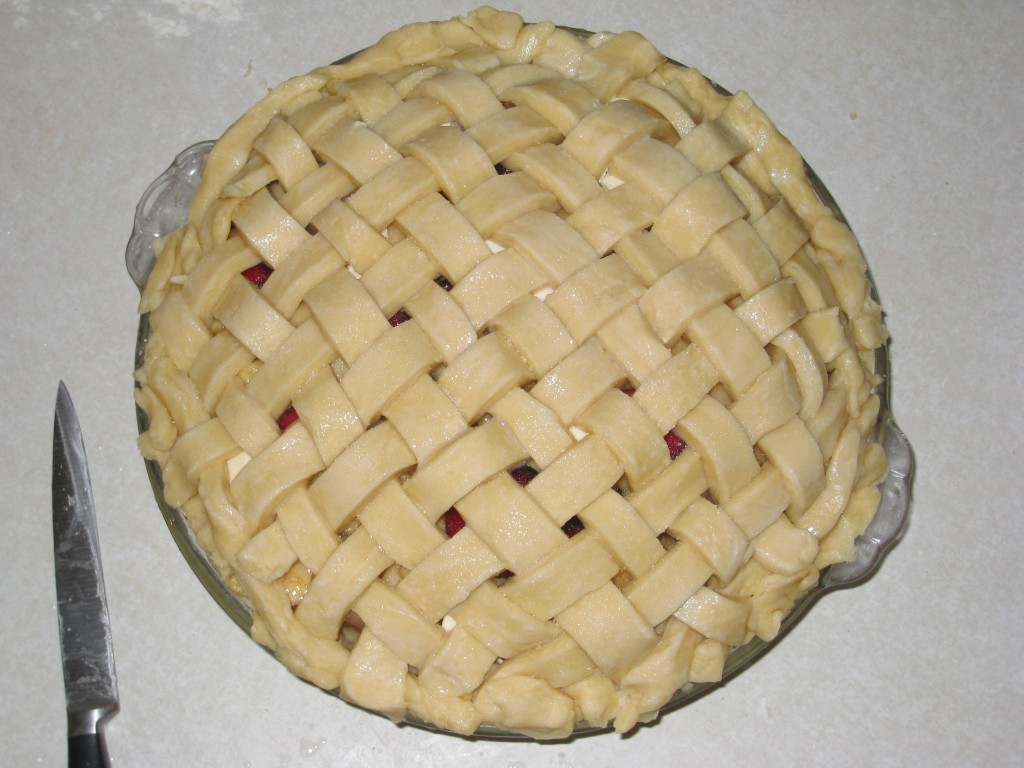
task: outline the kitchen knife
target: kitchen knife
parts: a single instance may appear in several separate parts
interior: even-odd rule
[[[68,717],[68,766],[100,767],[110,765],[103,732],[105,722],[119,710],[118,697],[110,630],[93,501],[81,429],[68,391],[62,381],[59,386],[55,412],[52,479],[53,525],[57,602]]]

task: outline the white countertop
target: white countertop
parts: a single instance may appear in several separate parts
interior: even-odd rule
[[[457,16],[473,4],[437,2],[355,4],[242,0],[49,3],[0,0],[0,369],[5,377],[0,485],[6,496],[0,548],[9,585],[1,594],[0,729],[8,766],[64,764],[65,719],[53,577],[49,490],[53,407],[58,380],[65,380],[78,406],[94,481],[122,707],[106,733],[116,766],[389,766],[818,765],[1008,765],[1023,760],[1024,671],[1021,662],[1024,514],[1022,468],[1024,365],[1021,250],[1024,243],[1024,164],[1022,160],[1024,14],[1015,2],[794,3],[702,2],[509,2],[523,16],[596,29],[638,29],[670,56],[696,66],[729,88],[747,90],[795,143],[833,192],[857,232],[879,285],[892,336],[894,412],[915,448],[917,468],[910,530],[871,582],[827,597],[768,655],[719,691],[625,738],[612,734],[547,745],[474,741],[420,731],[363,713],[293,678],[228,619],[194,578],[157,513],[136,440],[131,374],[138,298],[122,264],[136,201],[183,147],[218,134],[270,85],[369,44],[400,23]]]

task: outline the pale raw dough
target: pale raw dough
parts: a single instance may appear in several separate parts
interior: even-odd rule
[[[731,650],[753,639],[772,640],[795,601],[818,583],[819,569],[845,559],[877,508],[884,457],[872,438],[879,409],[871,360],[886,336],[852,233],[815,194],[798,153],[744,93],[726,97],[695,70],[674,65],[637,33],[578,35],[547,22],[525,25],[517,15],[483,7],[460,19],[407,26],[343,64],[324,67],[278,86],[233,125],[211,150],[185,226],[164,239],[140,305],[152,327],[135,397],[150,421],[139,447],[160,466],[167,503],[181,507],[223,578],[253,609],[253,635],[295,673],[366,708],[468,734],[484,726],[541,738],[563,738],[582,722],[626,731],[652,717],[680,688],[721,679]],[[270,274],[262,288],[241,274],[262,263]]]

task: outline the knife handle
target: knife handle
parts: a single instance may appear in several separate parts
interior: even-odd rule
[[[117,706],[86,710],[73,713],[69,712],[68,723],[68,768],[110,768],[110,760],[105,741],[104,728],[107,720],[117,712]]]
[[[69,768],[109,768],[110,764],[104,737],[100,730],[93,734],[85,734],[68,737],[68,762]]]

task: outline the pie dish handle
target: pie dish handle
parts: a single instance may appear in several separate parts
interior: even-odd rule
[[[910,484],[914,467],[913,454],[908,440],[889,412],[884,412],[879,421],[877,439],[884,448],[887,464],[887,471],[878,487],[881,496],[877,512],[865,531],[856,541],[853,559],[830,566],[822,578],[821,585],[825,590],[856,586],[869,578],[879,566],[887,552],[901,539],[907,527],[910,498]]]
[[[132,233],[126,249],[125,262],[130,277],[141,292],[156,259],[154,240],[163,237],[181,226],[187,219],[189,205],[200,183],[200,173],[206,157],[213,145],[214,141],[204,141],[193,145],[181,152],[166,171],[150,184],[137,205]]]

